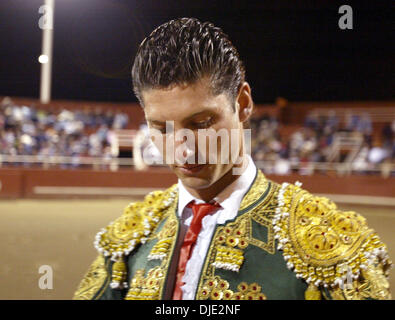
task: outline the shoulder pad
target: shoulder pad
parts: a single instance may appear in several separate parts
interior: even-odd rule
[[[273,222],[274,226],[275,237],[278,241],[278,249],[283,251],[284,258],[287,262],[287,267],[294,270],[297,276],[318,287],[321,285],[325,287],[340,285],[347,279],[357,279],[362,271],[366,269],[371,263],[379,261],[385,265],[391,263],[388,256],[386,246],[380,240],[377,234],[367,226],[365,218],[352,211],[342,211],[337,208],[336,204],[327,198],[313,195],[302,189],[300,182],[295,185],[284,183],[278,194],[278,204]]]
[[[172,187],[164,191],[155,191],[148,194],[143,201],[129,204],[124,210],[122,215],[106,227],[100,230],[97,234],[94,243],[95,248],[106,257],[110,255],[113,262],[122,257],[128,255],[139,243],[145,243],[148,237],[158,224],[169,208],[175,207],[177,194],[177,185],[173,185]]]

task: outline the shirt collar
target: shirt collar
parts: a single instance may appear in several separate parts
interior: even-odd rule
[[[229,185],[213,199],[218,202],[224,210],[229,212],[237,208],[236,212],[237,212],[243,197],[246,193],[253,182],[255,178],[256,174],[256,167],[253,161],[249,155],[245,155],[248,159],[248,163],[247,167],[240,177],[234,181]],[[204,201],[195,197],[189,193],[185,187],[180,179],[178,181],[179,196],[178,209],[178,215],[181,216],[185,207],[193,200],[197,203],[203,203]]]

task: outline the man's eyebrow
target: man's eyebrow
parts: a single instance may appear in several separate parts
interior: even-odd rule
[[[182,120],[185,121],[189,120],[197,116],[208,112],[208,110],[204,110],[197,112],[191,115],[190,115],[184,119]]]
[[[155,120],[147,118],[146,121],[153,124],[163,125],[167,122],[163,121]]]
[[[187,121],[197,116],[208,112],[208,110],[201,110],[203,111],[196,112],[191,115],[188,116],[183,119],[182,122]],[[170,121],[172,120],[161,121],[148,118],[147,117],[146,121],[153,124],[163,125],[167,122],[165,121]]]

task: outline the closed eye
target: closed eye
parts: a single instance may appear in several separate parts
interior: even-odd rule
[[[199,129],[206,128],[210,127],[213,123],[213,118],[209,118],[209,119],[204,121],[196,122],[193,124],[194,127]]]

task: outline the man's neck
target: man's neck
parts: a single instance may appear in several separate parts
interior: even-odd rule
[[[210,187],[203,189],[194,189],[184,186],[190,194],[196,198],[200,199],[206,202],[210,201],[229,185],[238,179],[240,176],[247,168],[249,159],[244,155],[243,160],[240,164],[235,164],[228,172],[212,185]],[[241,168],[240,175],[233,174],[233,168]]]

